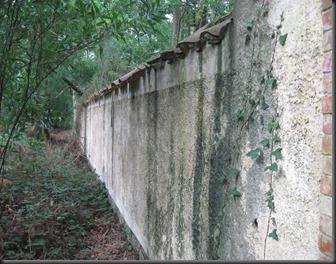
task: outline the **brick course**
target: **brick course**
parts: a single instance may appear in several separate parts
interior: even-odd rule
[[[320,201],[320,213],[321,213],[328,216],[332,216],[332,198],[328,196],[321,194]]]
[[[323,159],[323,173],[327,175],[332,175],[332,160],[331,156],[324,156]]]
[[[332,77],[331,73],[325,73],[323,76],[323,89],[325,94],[327,95],[331,95],[332,93]]]
[[[332,139],[331,135],[325,135],[322,140],[322,150],[323,154],[327,155],[331,155],[332,151]]]
[[[331,7],[332,3],[332,0],[322,0],[322,10],[325,10]]]
[[[330,196],[332,196],[332,178],[329,176],[324,176],[320,181],[320,192],[323,194]]]
[[[326,134],[330,135],[332,132],[332,115],[330,114],[324,114],[323,119],[323,132]]]
[[[320,217],[320,224],[319,228],[320,232],[321,232],[326,235],[332,237],[332,218],[330,216],[322,215]]]
[[[325,96],[322,100],[322,112],[325,113],[332,113],[332,105],[333,97],[331,96]]]
[[[332,224],[332,195],[333,191],[332,174],[332,136],[331,138],[332,130],[332,110],[333,105],[332,88],[332,36],[333,38],[332,25],[333,14],[332,5],[332,0],[322,0],[322,12],[323,36],[323,41],[324,57],[322,69],[323,73],[323,85],[324,97],[322,98],[323,130],[324,135],[322,141],[323,166],[322,167],[323,175],[320,181],[320,211],[319,238],[320,260],[331,260],[333,257]]]
[[[320,234],[319,239],[319,247],[321,252],[329,256],[333,255],[332,254],[332,248],[333,250],[332,243],[332,239],[329,237],[322,234]]]
[[[323,30],[328,30],[332,28],[332,11],[333,10],[329,9],[328,10],[323,12],[322,15]]]
[[[332,68],[332,55],[331,50],[330,52],[326,52],[324,55],[323,70],[323,72],[328,73],[326,72],[331,72]]]

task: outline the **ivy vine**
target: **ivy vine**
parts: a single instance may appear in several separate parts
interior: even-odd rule
[[[273,177],[278,172],[279,168],[278,162],[281,158],[281,139],[279,134],[280,126],[279,122],[278,103],[276,99],[275,102],[267,101],[266,93],[277,89],[277,80],[273,75],[273,65],[276,47],[278,43],[282,46],[285,46],[288,34],[281,34],[282,23],[284,20],[283,14],[281,14],[280,23],[271,35],[274,41],[271,53],[271,61],[265,74],[261,79],[259,88],[254,93],[252,89],[252,75],[253,67],[259,62],[255,56],[255,47],[259,28],[260,20],[263,16],[257,13],[256,20],[252,21],[246,21],[244,25],[246,29],[246,38],[245,45],[253,44],[250,61],[250,71],[247,79],[246,88],[244,87],[245,94],[241,98],[242,102],[241,107],[235,114],[235,121],[238,128],[237,141],[241,138],[243,130],[251,122],[255,120],[258,115],[264,115],[267,111],[271,117],[265,124],[265,130],[269,133],[259,143],[255,148],[248,151],[246,155],[254,160],[259,159],[264,165],[264,170],[269,177],[268,188],[265,201],[269,211],[267,223],[267,230],[265,238],[264,251],[264,259],[266,254],[266,250],[267,238],[271,238],[277,241],[279,240],[277,229],[276,219],[272,215],[275,211],[274,193],[273,186]],[[228,171],[227,176],[231,177],[235,177],[235,186],[228,191],[235,199],[241,197],[242,193],[238,189],[238,180],[240,173],[240,167],[238,163],[241,153],[234,147],[232,167]],[[264,9],[263,5],[260,11],[267,13]],[[272,110],[273,114],[268,111]]]

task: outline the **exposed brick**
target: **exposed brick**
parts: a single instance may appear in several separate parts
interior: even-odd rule
[[[323,117],[323,132],[326,134],[331,134],[332,130],[332,115],[330,114],[324,114]]]
[[[320,234],[319,237],[319,247],[321,252],[329,256],[333,255],[332,254],[333,248],[332,243],[332,239],[329,237],[322,234]]]
[[[319,258],[320,261],[330,261],[331,259],[331,257],[327,256],[324,254],[320,253]]]
[[[320,223],[319,227],[320,231],[321,232],[331,237],[332,237],[332,218],[328,216],[322,215],[320,217]]]
[[[332,26],[332,9],[329,9],[325,11],[322,14],[322,20],[323,26],[323,30],[327,30],[331,28]]]
[[[325,135],[324,137],[323,135],[322,144],[322,150],[323,154],[330,155],[331,155],[332,151],[332,137],[329,135]]]
[[[322,100],[322,112],[325,113],[332,113],[332,111],[333,97],[331,96],[325,96]]]
[[[332,52],[330,51],[331,52],[326,52],[324,55],[323,68],[323,72],[331,72],[332,66]]]
[[[324,154],[323,159],[323,172],[328,175],[332,175],[332,160],[331,156],[325,156]]]
[[[332,198],[328,196],[321,194],[320,197],[320,213],[325,214],[323,215],[331,216],[332,214]]]
[[[320,181],[320,192],[323,194],[330,196],[332,196],[332,178],[328,176],[324,176]]]
[[[332,49],[332,30],[327,30],[329,31],[324,32],[323,37],[324,51],[328,51]]]
[[[325,10],[331,7],[332,3],[332,0],[322,0],[322,10]]]
[[[323,87],[324,93],[329,95],[332,94],[332,77],[331,73],[327,73],[323,74]]]

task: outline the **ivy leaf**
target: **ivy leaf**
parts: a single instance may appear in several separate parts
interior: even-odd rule
[[[276,160],[280,159],[281,155],[282,148],[277,148],[276,150],[272,151],[271,155],[272,154],[274,157],[275,155]]]
[[[218,178],[218,179],[220,182],[224,182],[225,178],[226,179],[225,175],[220,175]]]
[[[238,110],[235,115],[236,115],[236,119],[239,121],[245,120],[244,119],[245,115],[246,117],[246,112],[243,110]]]
[[[272,163],[271,165],[266,167],[265,169],[266,170],[264,171],[269,170],[273,172],[277,172],[278,171],[278,167],[277,163]]]
[[[235,186],[234,189],[233,187],[230,191],[230,194],[233,195],[234,198],[239,197],[243,196],[242,195],[237,189]]]
[[[266,193],[267,197],[266,202],[267,202],[267,206],[271,211],[275,212],[274,198],[273,194],[273,190],[272,189],[270,190]]]
[[[279,42],[283,47],[285,45],[288,33],[285,34],[280,36],[279,38]]]
[[[276,225],[276,221],[274,217],[272,217],[271,219],[272,221],[272,223],[275,227]]]
[[[259,143],[264,147],[269,147],[269,142],[270,144],[269,139],[264,139]]]
[[[269,107],[270,106],[266,103],[265,98],[263,95],[261,101],[261,106],[262,110],[267,110]]]
[[[279,240],[277,233],[277,229],[272,229],[274,230],[270,233],[269,234],[268,236],[272,238],[277,241]]]
[[[264,84],[265,83],[265,79],[264,75],[261,79],[260,84]]]
[[[228,176],[231,178],[237,177],[239,175],[240,171],[239,170],[235,168],[231,168],[228,173]]]
[[[272,121],[268,123],[267,128],[269,132],[271,132],[275,129],[279,129],[280,127],[279,123],[274,121]]]
[[[253,107],[256,103],[254,99],[249,99],[249,102]]]
[[[273,142],[276,143],[280,143],[281,141],[280,136],[279,138],[278,134],[277,134],[273,136]]]
[[[253,21],[246,21],[245,24],[246,29],[250,31],[252,30],[253,26]]]
[[[246,155],[252,158],[252,159],[256,159],[257,158],[261,155],[262,151],[260,148],[256,148],[256,149],[249,151]]]
[[[271,77],[272,78],[267,79],[266,83],[268,87],[270,87],[272,90],[276,85],[276,79],[275,79]]]

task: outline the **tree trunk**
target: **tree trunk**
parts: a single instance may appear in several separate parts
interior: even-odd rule
[[[172,47],[176,47],[176,46],[180,39],[181,21],[181,8],[182,7],[178,6],[174,8],[173,15],[173,22],[172,43]]]

